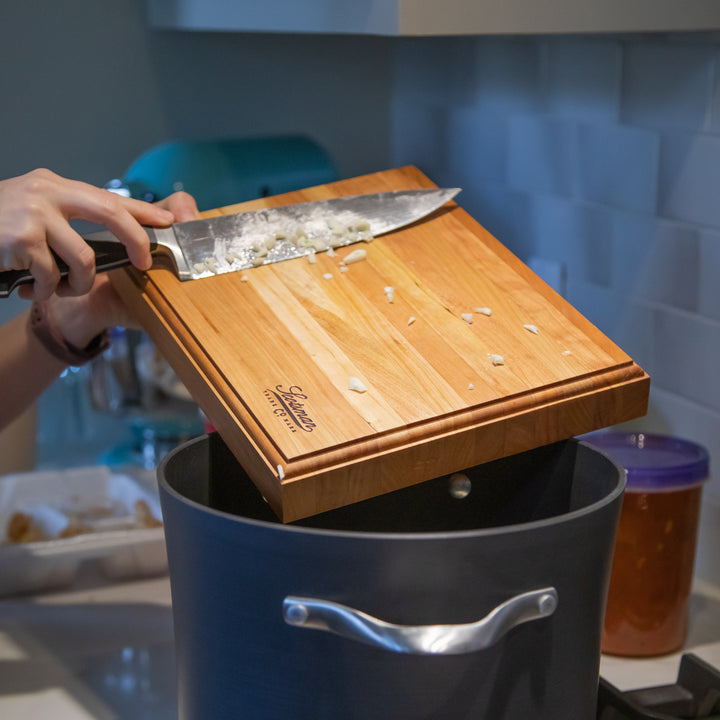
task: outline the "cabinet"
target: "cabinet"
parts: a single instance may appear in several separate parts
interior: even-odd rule
[[[362,34],[393,36],[571,33],[706,31],[720,28],[720,2],[716,0],[264,0],[260,2],[240,2],[236,0],[147,0],[150,25],[154,28],[211,31]]]

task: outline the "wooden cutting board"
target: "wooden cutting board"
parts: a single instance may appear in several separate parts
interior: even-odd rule
[[[367,244],[367,259],[341,272],[339,260],[353,248],[345,248],[335,257],[319,254],[315,265],[303,257],[250,270],[182,283],[166,268],[112,272],[115,287],[135,311],[149,335],[281,519],[287,522],[646,414],[650,379],[638,365],[453,202],[423,221]],[[347,195],[435,186],[414,167],[404,167],[207,212],[205,216]],[[368,390],[360,393],[349,389],[349,378],[358,378]],[[490,308],[492,315],[479,314],[476,308]],[[502,356],[503,364],[493,364],[493,355]],[[391,303],[385,288],[394,288]],[[472,312],[471,324],[462,316]]]

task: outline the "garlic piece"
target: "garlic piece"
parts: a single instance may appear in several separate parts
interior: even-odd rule
[[[482,314],[486,316],[491,316],[492,312],[491,308],[487,307],[477,307],[479,308],[475,308],[475,312]]]
[[[388,302],[393,303],[394,301],[394,288],[391,286],[386,286],[384,289],[385,294],[387,298]]]
[[[413,316],[411,316],[408,320],[407,325],[408,323],[408,326],[412,325],[415,321],[416,323],[416,318]]]
[[[537,326],[530,324],[524,324],[523,327],[530,332],[537,335],[539,332]]]
[[[333,278],[333,277],[332,273],[325,273],[324,272],[323,277],[325,280],[329,280]]]
[[[281,465],[277,465],[278,478],[282,481],[284,479],[285,475],[283,467]]]
[[[461,316],[464,321],[469,324],[472,324],[473,320],[473,314],[471,313],[462,313]]]
[[[348,389],[359,393],[363,393],[367,391],[366,386],[356,377],[350,376],[348,385]]]
[[[503,365],[504,365],[504,359],[502,355],[496,354],[490,354],[489,356],[494,366]]]
[[[343,262],[347,265],[355,263],[366,259],[367,255],[367,251],[362,248],[357,248],[344,257]]]

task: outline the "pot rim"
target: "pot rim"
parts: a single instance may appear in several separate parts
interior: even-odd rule
[[[533,521],[499,526],[495,527],[444,531],[396,532],[380,531],[365,531],[310,527],[283,523],[279,518],[275,521],[261,520],[216,509],[186,497],[171,486],[165,475],[165,468],[176,454],[193,444],[207,441],[208,435],[203,435],[188,441],[169,452],[157,467],[158,483],[162,491],[187,505],[194,507],[204,512],[232,521],[271,531],[333,538],[390,540],[424,540],[459,539],[472,537],[517,534],[528,532],[550,526],[564,525],[575,521],[587,515],[591,515],[603,508],[612,505],[625,491],[627,479],[625,471],[606,453],[589,443],[572,437],[564,441],[584,447],[595,454],[602,456],[617,471],[618,483],[611,491],[599,500],[572,511]]]

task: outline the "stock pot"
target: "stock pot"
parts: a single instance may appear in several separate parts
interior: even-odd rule
[[[625,480],[623,471],[601,452],[573,439],[552,444],[288,524],[279,521],[218,435],[212,434],[186,443],[168,455],[158,469],[172,591],[181,720],[290,720],[469,720],[590,720],[595,717],[601,631],[613,546]]]

